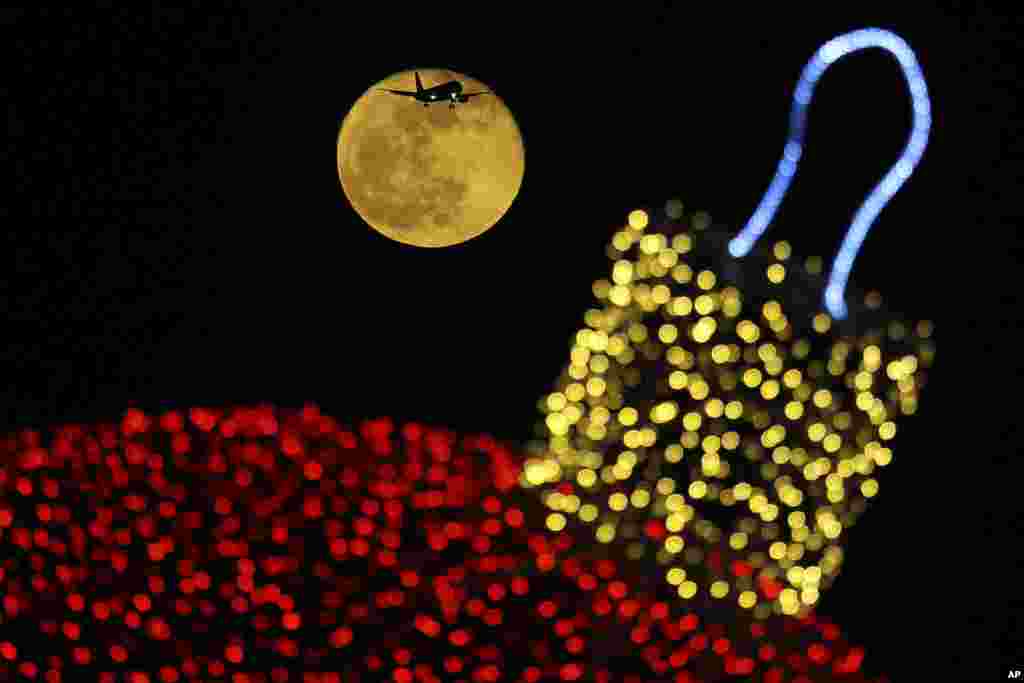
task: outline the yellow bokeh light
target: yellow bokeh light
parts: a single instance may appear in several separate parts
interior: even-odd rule
[[[618,492],[613,494],[609,497],[608,504],[609,508],[615,511],[620,511],[625,510],[628,505],[628,499],[625,494]]]
[[[687,265],[682,263],[677,265],[672,269],[671,273],[673,280],[681,284],[689,283],[693,277],[693,270]],[[675,250],[679,251],[678,246]]]
[[[698,287],[703,290],[709,290],[713,288],[717,281],[716,275],[712,272],[708,270],[704,270],[699,273],[697,279]]]
[[[612,281],[617,285],[627,285],[632,281],[633,275],[633,266],[632,262],[625,260],[615,262],[612,273]]]
[[[551,531],[559,532],[566,527],[566,519],[564,515],[560,513],[550,513],[546,519],[546,527]]]
[[[692,432],[697,431],[700,427],[702,420],[700,413],[694,412],[690,412],[683,416],[683,426],[685,430]]]
[[[737,324],[736,331],[742,340],[748,343],[752,343],[758,340],[760,336],[760,330],[757,325],[748,320],[744,320]]]
[[[649,255],[657,254],[664,244],[665,244],[663,235],[655,234],[650,234],[642,237],[640,241],[640,248],[642,253]]]
[[[667,323],[661,326],[658,331],[658,336],[661,341],[669,344],[675,341],[678,337],[678,328],[674,325]]]
[[[651,498],[650,493],[644,489],[636,489],[630,496],[630,503],[637,508],[644,508],[649,505]]]
[[[762,374],[760,370],[756,368],[749,368],[743,373],[742,380],[747,387],[753,388],[758,386],[762,380]]]
[[[664,546],[666,550],[670,553],[676,554],[682,551],[684,546],[684,541],[681,536],[673,535],[666,538]]]
[[[629,212],[628,221],[630,227],[636,230],[642,230],[647,227],[649,220],[648,212],[639,209]]]
[[[627,406],[618,413],[618,421],[625,426],[631,426],[637,423],[639,415],[636,409]]]
[[[791,401],[786,404],[784,411],[787,418],[791,420],[798,420],[803,416],[804,412],[803,404],[798,401]]]
[[[610,523],[600,524],[595,533],[595,536],[598,541],[602,543],[611,543],[614,539],[616,535],[615,526]]]
[[[586,488],[594,486],[597,480],[597,473],[590,469],[582,469],[576,474],[577,481],[580,485]]]
[[[693,339],[699,343],[704,343],[708,341],[714,333],[717,328],[717,324],[713,318],[707,317],[702,317],[691,329],[691,335]]]
[[[715,297],[705,294],[697,297],[694,301],[694,308],[699,315],[709,315],[716,309]]]
[[[564,372],[538,403],[541,442],[524,465],[519,484],[537,492],[548,508],[545,528],[567,534],[568,515],[588,526],[600,543],[615,543],[626,557],[656,556],[659,563],[685,562],[691,573],[675,566],[664,576],[684,600],[719,592],[760,619],[774,613],[797,615],[815,605],[841,568],[847,531],[878,492],[879,470],[892,462],[898,422],[917,412],[935,355],[931,321],[880,320],[882,324],[835,321],[822,309],[808,310],[817,294],[795,290],[818,277],[826,264],[818,257],[797,261],[788,242],[778,242],[758,258],[722,264],[717,242],[704,243],[714,229],[706,215],[684,220],[681,205],[672,204],[676,217],[636,210],[612,237],[607,271],[591,285],[594,300],[571,338]],[[772,600],[760,598],[752,578],[732,575],[726,562],[718,570],[705,564],[712,549],[751,563],[759,576],[785,581],[789,587]],[[645,533],[645,522],[661,520],[666,535],[659,543]],[[874,291],[862,299],[877,312],[882,298]]]

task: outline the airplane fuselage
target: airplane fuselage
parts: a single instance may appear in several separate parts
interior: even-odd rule
[[[415,73],[416,91],[382,88],[381,90],[397,95],[411,97],[426,107],[433,103],[447,102],[450,108],[454,108],[457,103],[467,103],[471,98],[481,95],[490,94],[487,90],[476,92],[464,92],[462,84],[457,81],[453,80],[428,88],[424,88],[418,72]]]
[[[449,82],[428,88],[418,92],[416,96],[417,101],[427,104],[436,102],[438,103],[446,101],[453,102],[457,102],[463,89],[461,83],[454,81]]]

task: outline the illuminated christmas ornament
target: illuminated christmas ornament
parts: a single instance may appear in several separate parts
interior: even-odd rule
[[[603,683],[711,683],[729,678],[780,683],[880,681],[864,674],[864,650],[846,643],[838,627],[822,619],[775,616],[755,623],[746,612],[728,608],[699,613],[676,600],[670,586],[636,563],[620,564],[603,555],[606,547],[543,531],[547,509],[516,485],[522,457],[493,438],[382,418],[347,426],[309,405],[299,410],[262,406],[167,411],[153,416],[132,408],[116,423],[64,425],[0,437],[0,679],[155,683],[218,679],[235,683],[521,683],[541,681],[595,681]]]
[[[521,478],[557,516],[551,529],[568,533],[583,528],[600,543],[618,547],[632,559],[652,557],[683,600],[728,602],[757,616],[806,614],[841,569],[844,535],[879,490],[879,470],[891,462],[898,421],[915,412],[934,356],[930,321],[904,322],[883,309],[878,293],[845,295],[846,282],[861,241],[884,204],[910,174],[924,150],[930,123],[927,89],[913,53],[900,38],[887,31],[868,29],[840,36],[820,48],[804,70],[796,90],[788,142],[775,179],[747,226],[733,239],[701,213],[685,217],[679,201],[668,202],[663,212],[633,211],[610,243],[611,276],[593,283],[597,305],[584,314],[585,325],[573,338],[569,361],[552,392],[538,403],[545,417]],[[889,50],[903,69],[912,98],[914,122],[905,152],[857,212],[825,282],[819,258],[796,264],[790,243],[754,248],[779,204],[801,156],[805,114],[815,84],[828,65],[847,54],[871,46]]]

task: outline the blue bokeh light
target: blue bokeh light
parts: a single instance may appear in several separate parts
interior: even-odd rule
[[[904,74],[912,99],[913,123],[907,144],[900,158],[867,197],[857,211],[834,260],[824,295],[825,307],[834,319],[846,319],[845,289],[855,258],[869,230],[882,209],[911,174],[924,153],[931,125],[931,108],[924,76],[913,52],[905,41],[894,33],[879,28],[867,28],[841,35],[829,41],[819,49],[805,67],[795,90],[788,139],[774,178],[761,202],[743,229],[728,245],[729,252],[735,259],[746,255],[766,229],[777,210],[795,174],[802,151],[806,122],[806,114],[816,83],[828,66],[845,56],[859,50],[875,47],[887,50],[896,58]]]

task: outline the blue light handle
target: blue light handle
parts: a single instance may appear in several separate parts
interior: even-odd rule
[[[741,232],[729,242],[728,250],[735,259],[746,255],[769,225],[781,202],[795,174],[802,151],[807,109],[816,83],[827,68],[841,58],[856,51],[873,47],[885,49],[896,58],[904,74],[912,100],[913,123],[907,144],[900,158],[871,192],[857,211],[834,260],[824,295],[825,307],[834,319],[841,320],[847,316],[844,293],[852,266],[864,239],[881,210],[909,177],[923,155],[928,139],[931,122],[931,109],[924,77],[913,52],[904,40],[890,31],[876,28],[866,28],[838,36],[819,48],[802,72],[794,94],[788,139],[775,176],[760,204]]]

